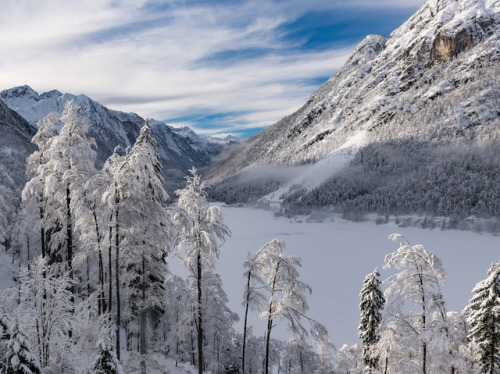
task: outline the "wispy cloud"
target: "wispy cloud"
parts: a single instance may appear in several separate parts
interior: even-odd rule
[[[41,92],[55,88],[76,94],[84,93],[113,109],[136,112],[140,115],[173,122],[180,125],[189,124],[203,134],[227,133],[249,135],[299,108],[313,91],[342,65],[356,43],[368,33],[387,33],[404,21],[424,0],[413,1],[402,7],[401,2],[386,0],[376,3],[386,8],[379,11],[392,20],[392,26],[379,25],[372,16],[373,31],[367,31],[373,2],[353,0],[348,8],[340,1],[266,1],[260,0],[232,2],[222,0],[213,2],[173,0],[168,1],[124,0],[50,0],[46,2],[35,0],[4,0],[0,6],[0,82],[7,88],[26,83]]]

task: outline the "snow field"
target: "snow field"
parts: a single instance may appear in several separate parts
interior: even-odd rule
[[[399,245],[387,239],[391,233],[400,233],[407,238],[411,245],[422,244],[426,250],[433,252],[441,259],[448,276],[443,292],[449,311],[462,311],[471,297],[471,289],[485,277],[490,263],[500,261],[500,238],[489,234],[454,231],[447,231],[413,228],[402,228],[392,223],[381,225],[365,222],[351,222],[336,218],[319,222],[309,222],[298,218],[291,220],[284,217],[274,217],[272,212],[245,207],[224,207],[225,220],[233,235],[222,245],[220,258],[217,264],[217,272],[221,275],[224,289],[229,296],[229,308],[243,317],[242,297],[244,285],[243,264],[248,252],[253,253],[274,238],[286,240],[285,253],[300,256],[303,262],[299,278],[311,286],[313,292],[307,299],[310,307],[309,315],[327,327],[332,342],[339,348],[344,344],[358,343],[357,330],[360,318],[359,305],[359,295],[365,276],[378,267],[383,281],[390,273],[382,268],[385,255],[396,250]],[[255,336],[264,336],[265,321],[257,318],[258,312],[252,312],[249,319]],[[285,328],[286,322],[282,321],[273,329],[272,337],[286,340],[292,336]],[[243,325],[241,319],[235,327],[241,334]],[[177,267],[177,263],[175,259],[170,263],[171,268]]]

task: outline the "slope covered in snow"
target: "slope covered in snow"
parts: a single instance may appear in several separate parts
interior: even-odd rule
[[[314,93],[303,107],[250,139],[244,148],[240,149],[223,162],[212,167],[206,174],[214,185],[267,165],[308,165],[312,170],[321,169],[320,173],[309,171],[301,177],[288,178],[274,196],[286,197],[298,189],[304,189],[306,193],[329,178],[333,178],[347,161],[341,157],[335,164],[329,161],[338,150],[345,148],[361,133],[366,133],[365,146],[372,144],[416,142],[436,146],[459,144],[469,147],[499,140],[500,132],[498,106],[500,102],[500,0],[429,0],[407,21],[392,33],[388,39],[380,35],[369,35],[358,45],[342,68]],[[318,182],[309,183],[319,175]],[[353,151],[349,157],[354,158],[357,152]]]

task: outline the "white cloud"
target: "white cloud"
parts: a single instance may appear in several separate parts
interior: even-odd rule
[[[219,130],[231,134],[231,126],[260,128],[271,124],[300,106],[317,87],[302,85],[300,81],[332,75],[345,61],[353,46],[337,50],[302,52],[294,49],[293,41],[283,41],[277,30],[279,26],[298,17],[310,7],[316,8],[336,6],[334,2],[317,1],[313,5],[302,1],[290,0],[284,4],[265,1],[251,1],[238,4],[182,6],[159,1],[151,5],[169,9],[161,13],[145,1],[84,0],[70,1],[7,0],[2,2],[0,13],[0,79],[5,89],[26,83],[41,92],[55,88],[76,94],[83,93],[113,109],[136,112],[143,116],[159,119],[183,117],[198,113],[243,113],[226,128]],[[223,51],[265,49],[277,51],[225,64],[209,58]],[[198,129],[206,134],[212,130]],[[382,2],[392,5],[393,1],[386,0]]]

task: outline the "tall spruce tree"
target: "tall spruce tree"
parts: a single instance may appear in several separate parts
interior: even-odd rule
[[[138,326],[142,371],[146,371],[145,355],[148,349],[147,344],[152,340],[146,335],[150,329],[154,331],[165,308],[164,302],[165,298],[164,282],[167,271],[165,257],[170,249],[171,231],[171,223],[165,205],[168,195],[164,189],[161,174],[161,166],[156,148],[156,141],[152,138],[150,124],[146,121],[131,151],[112,168],[113,182],[105,195],[112,199],[115,210],[115,239],[116,251],[115,256],[116,266],[115,270],[117,298],[117,357],[120,358],[119,351],[120,299],[119,291],[120,285],[119,277],[120,269],[125,269],[123,280],[128,288],[128,301],[132,315]]]
[[[38,374],[41,370],[36,356],[31,353],[31,348],[28,339],[20,327],[16,318],[12,331],[10,339],[7,346],[7,367],[6,374]]]
[[[468,321],[471,327],[469,338],[472,340],[470,344],[476,345],[480,354],[481,372],[491,374],[500,373],[500,264],[492,264],[488,271],[488,277],[484,280],[478,283],[473,289],[474,295],[465,310],[468,317]]]
[[[363,361],[366,368],[366,372],[371,373],[378,367],[378,359],[373,356],[372,348],[380,339],[380,326],[382,319],[382,309],[384,308],[385,300],[383,293],[380,287],[381,283],[378,269],[375,270],[366,276],[360,293],[361,303],[360,302],[361,318],[360,323],[358,328],[359,332],[359,336],[363,345]]]

